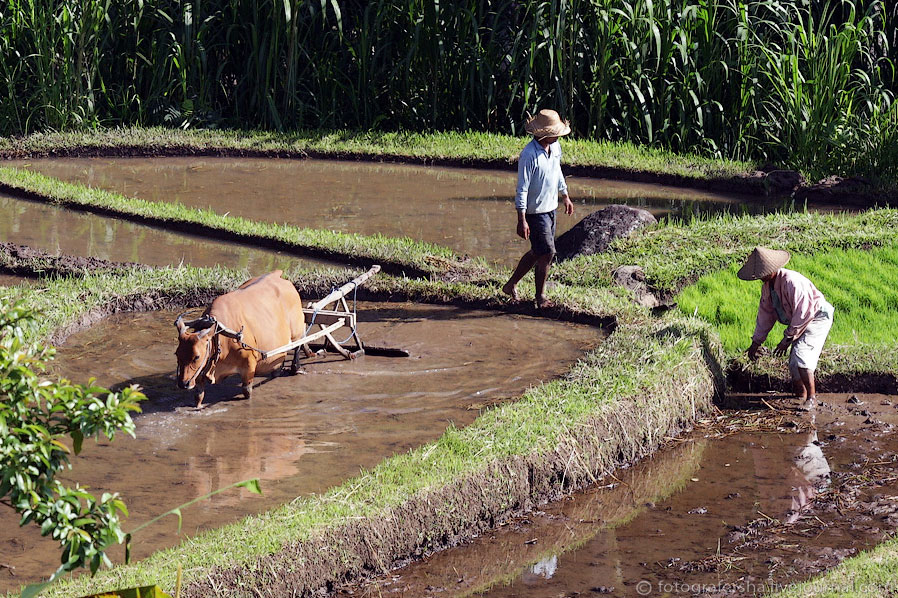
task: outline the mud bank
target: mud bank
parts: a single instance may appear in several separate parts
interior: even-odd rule
[[[78,276],[86,273],[105,272],[114,272],[132,268],[148,268],[149,266],[128,262],[114,262],[98,258],[67,255],[55,255],[29,246],[0,241],[0,272],[31,278],[53,276]]]
[[[828,373],[824,371],[818,373],[815,379],[818,392],[835,393],[857,392],[864,393],[898,394],[898,374],[891,372]],[[754,371],[735,363],[727,369],[727,387],[731,392],[746,393],[754,393],[771,391],[785,393],[791,392],[791,384],[788,373],[785,369],[779,375]]]

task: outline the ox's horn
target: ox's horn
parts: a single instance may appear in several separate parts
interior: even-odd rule
[[[182,312],[177,318],[174,323],[174,324],[177,329],[179,334],[183,334],[186,332],[187,328],[183,321],[183,316],[188,312]]]
[[[187,322],[187,326],[196,330],[206,329],[212,327],[216,324],[216,320],[212,315],[208,314],[204,314],[201,318]]]

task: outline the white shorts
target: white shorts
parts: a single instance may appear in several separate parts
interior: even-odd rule
[[[814,319],[799,338],[793,342],[790,355],[789,364],[792,379],[799,379],[798,368],[815,371],[825,341],[832,326],[834,309],[831,304],[824,302]]]

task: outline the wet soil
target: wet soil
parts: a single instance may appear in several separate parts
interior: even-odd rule
[[[727,411],[701,422],[698,429],[629,470],[616,472],[589,489],[490,531],[468,545],[430,555],[392,573],[336,589],[335,595],[372,596],[652,596],[753,596],[814,575],[887,538],[898,530],[898,440],[892,432],[898,421],[898,400],[888,395],[825,395],[814,414],[798,413],[795,401],[770,394],[739,397],[743,411]]]
[[[359,332],[369,344],[408,349],[409,358],[371,357],[350,361],[334,356],[304,362],[304,375],[257,379],[252,401],[243,400],[236,377],[210,388],[206,396],[207,409],[193,411],[191,392],[177,390],[174,383],[175,311],[115,315],[71,337],[61,347],[52,371],[80,383],[95,375],[101,385],[119,387],[137,382],[149,398],[137,418],[137,439],[119,438],[113,443],[85,443],[84,453],[76,459],[70,478],[98,490],[120,490],[132,512],[125,529],[132,529],[155,515],[212,490],[243,479],[260,477],[264,494],[261,498],[242,490],[223,493],[185,510],[182,537],[177,536],[175,518],[151,526],[134,538],[136,559],[187,536],[337,485],[363,468],[372,468],[383,459],[436,439],[450,422],[460,427],[472,422],[483,408],[517,397],[529,386],[561,375],[579,355],[602,340],[603,332],[595,327],[453,307],[406,304],[359,303]],[[19,529],[13,513],[0,510],[0,562],[14,569],[0,567],[0,592],[52,573],[58,561],[57,547],[32,528]]]
[[[286,270],[295,265],[307,266],[325,263],[320,261],[234,243],[210,241],[201,237],[167,231],[114,218],[91,215],[41,203],[14,198],[0,194],[0,242],[16,245],[25,245],[44,252],[50,256],[81,256],[85,268],[104,266],[109,261],[122,263],[135,262],[151,266],[168,266],[183,263],[203,267],[220,265],[236,269],[244,268],[252,272],[264,272],[276,269]],[[77,269],[82,269],[77,264],[71,264]]]
[[[515,172],[473,169],[423,167],[410,165],[326,160],[191,158],[77,158],[18,161],[9,164],[30,168],[47,175],[154,201],[172,201],[253,219],[348,232],[412,238],[447,246],[459,253],[508,264],[515,262],[528,246],[514,235],[515,215],[511,203],[516,182]],[[657,217],[725,211],[768,212],[784,208],[783,200],[765,201],[755,196],[738,196],[641,183],[627,183],[570,176],[567,184],[578,211],[574,217],[558,217],[558,235],[563,233],[589,213],[618,202],[647,209]]]
[[[0,286],[10,286],[29,285],[34,283],[33,279],[25,276],[20,276],[12,274],[8,274],[0,272]]]

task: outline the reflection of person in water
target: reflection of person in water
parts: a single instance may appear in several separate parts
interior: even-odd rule
[[[794,523],[812,503],[819,489],[828,483],[830,468],[821,448],[817,442],[817,432],[813,430],[799,435],[782,437],[765,435],[761,442],[751,442],[751,449],[759,500],[757,505],[759,511],[787,523]],[[786,444],[777,446],[779,440],[785,440]]]
[[[792,523],[798,520],[802,512],[813,500],[819,487],[825,485],[828,481],[831,470],[817,439],[817,430],[808,433],[805,445],[800,448],[795,455],[792,475],[789,477],[797,482],[792,493],[792,504],[786,518],[786,523]]]

